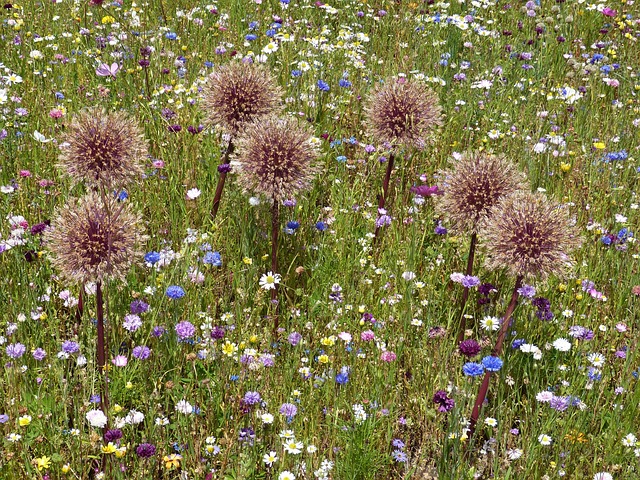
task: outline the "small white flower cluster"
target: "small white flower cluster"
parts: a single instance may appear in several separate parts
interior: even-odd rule
[[[360,404],[353,404],[352,407],[354,414],[356,424],[361,424],[365,422],[368,417],[367,413],[365,412],[364,407]]]

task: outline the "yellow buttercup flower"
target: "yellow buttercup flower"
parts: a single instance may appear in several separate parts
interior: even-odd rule
[[[111,454],[116,452],[117,448],[113,443],[114,442],[109,442],[106,446],[102,446],[102,448],[101,449],[104,454]]]
[[[182,456],[178,454],[170,454],[172,455],[164,456],[163,460],[165,463],[165,468],[168,469],[176,468],[176,469],[180,467],[180,461],[182,458]]]
[[[18,422],[20,426],[28,426],[31,422],[32,421],[32,417],[28,415],[27,415],[19,417]]]
[[[51,459],[46,456],[42,456],[44,457],[36,458],[35,460],[38,471],[43,471],[41,470],[49,469],[51,463]]]

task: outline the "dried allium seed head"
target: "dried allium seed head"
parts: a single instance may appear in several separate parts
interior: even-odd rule
[[[425,147],[427,139],[436,127],[442,124],[441,107],[438,102],[438,96],[424,84],[417,81],[408,81],[404,79],[388,78],[381,86],[377,86],[375,92],[368,98],[365,109],[370,131],[377,140],[396,146],[400,145],[411,146],[421,149]]]
[[[98,108],[80,111],[73,119],[64,135],[58,164],[77,182],[83,181],[92,186],[103,185],[109,187],[119,187],[139,178],[143,172],[143,166],[147,153],[147,145],[139,127],[133,118],[123,112],[108,113]]]
[[[146,239],[142,232],[143,228],[140,216],[130,210],[128,203],[119,203],[110,197],[106,202],[93,192],[80,199],[73,200],[59,209],[57,218],[52,222],[52,226],[45,233],[45,241],[52,255],[52,262],[67,279],[74,282],[101,281],[107,278],[124,280],[131,265],[142,256],[141,246]]]
[[[488,218],[481,228],[480,236],[487,253],[485,264],[490,269],[505,269],[514,276],[545,278],[552,274],[562,275],[572,264],[568,254],[582,243],[577,232],[562,206],[552,203],[543,195],[524,192],[517,192],[503,198],[492,209]]]
[[[240,165],[239,181],[245,190],[257,193],[278,201],[292,196],[297,192],[309,188],[317,169],[313,163],[319,153],[312,140],[312,132],[293,119],[270,116],[248,125],[237,141],[238,161]]]
[[[280,109],[280,102],[282,91],[268,70],[260,64],[234,62],[219,68],[209,76],[202,93],[202,106],[210,124],[219,125],[228,133],[235,134],[247,124],[264,115],[275,113]]]
[[[455,163],[451,169],[440,172],[444,194],[436,199],[435,207],[438,214],[448,219],[455,231],[476,233],[480,222],[487,216],[489,211],[501,198],[518,190],[525,190],[526,176],[517,169],[515,165],[502,156],[494,156],[481,152],[467,152]]]

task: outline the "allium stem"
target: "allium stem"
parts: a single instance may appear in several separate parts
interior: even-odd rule
[[[273,204],[271,209],[272,217],[271,240],[272,245],[271,260],[271,270],[275,275],[278,270],[277,253],[279,226],[279,204],[277,199],[273,199]],[[272,304],[275,304],[274,308],[276,309],[275,318],[274,330],[277,330],[279,321],[276,302],[277,300],[277,292],[278,286],[276,283],[271,291],[271,298]]]
[[[502,352],[502,348],[505,337],[508,331],[511,317],[516,306],[519,295],[518,290],[522,287],[523,276],[518,276],[513,290],[511,299],[504,316],[499,333],[498,338],[492,353],[495,356],[499,356]],[[470,421],[470,425],[468,435],[468,445],[473,436],[481,407],[486,397],[491,377],[491,372],[486,372],[481,385],[475,402]]]
[[[106,416],[108,413],[108,382],[106,362],[106,344],[104,318],[104,307],[102,287],[102,282],[98,281],[96,285],[97,320],[97,357],[99,374],[104,376],[104,383],[103,390],[100,397],[101,403],[101,407]],[[103,430],[105,434],[108,427],[108,421]]]
[[[221,198],[225,183],[227,172],[221,170],[214,197],[213,204],[211,211],[211,218],[215,219],[218,211]],[[230,162],[230,156],[233,152],[235,147],[232,140],[230,140],[222,161],[220,165],[228,165]]]
[[[390,179],[394,164],[394,153],[390,153],[387,165],[385,176],[383,182],[383,192],[379,199],[378,210],[384,208],[385,206],[387,196],[389,187]],[[378,238],[379,231],[381,227],[377,226],[375,232],[374,241],[375,243]]]
[[[76,317],[76,324],[79,326],[81,323],[84,308],[83,295],[84,284],[83,283],[80,287],[78,299],[78,303],[77,305],[75,319]],[[73,329],[75,331],[77,327]]]
[[[464,338],[464,334],[466,327],[466,319],[464,315],[465,308],[469,295],[469,287],[464,287],[463,295],[461,300],[460,311],[460,319],[459,332],[457,338],[456,343],[460,343]],[[470,276],[472,275],[475,252],[477,241],[477,234],[473,233],[471,236],[471,241],[469,250],[469,254],[467,259],[466,276]]]

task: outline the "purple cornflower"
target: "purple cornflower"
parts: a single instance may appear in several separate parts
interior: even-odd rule
[[[454,400],[447,395],[446,391],[442,390],[438,390],[434,395],[433,400],[438,406],[438,411],[446,413],[453,409],[455,404]]]
[[[149,358],[151,351],[149,347],[142,345],[144,346],[137,346],[133,348],[132,352],[132,356],[137,359],[141,360],[145,360]]]
[[[287,340],[292,346],[296,346],[302,339],[302,335],[300,333],[293,331],[295,332],[290,333]]]
[[[275,364],[274,355],[265,353],[260,356],[260,360],[265,367],[273,367]]]
[[[591,330],[584,327],[577,325],[570,327],[568,334],[576,339],[583,340],[590,340],[594,338],[594,332]]]
[[[434,230],[434,233],[438,235],[446,235],[447,233],[447,229],[441,225],[443,224],[439,220]]]
[[[77,353],[80,349],[79,345],[77,342],[68,340],[62,343],[62,351],[65,353],[70,354]]]
[[[156,447],[153,445],[149,443],[141,443],[136,449],[136,454],[141,458],[149,458],[154,456],[156,452]]]
[[[393,457],[396,462],[401,463],[406,463],[408,460],[407,454],[403,451],[399,450],[394,450],[392,454]]]
[[[114,442],[122,438],[123,436],[122,431],[119,429],[110,429],[104,434],[104,438],[105,442]]]
[[[461,282],[464,288],[472,288],[479,285],[480,281],[478,277],[474,276],[464,276]]]
[[[142,321],[137,314],[129,314],[124,317],[123,324],[123,328],[128,331],[132,333],[139,329],[142,325]]]
[[[176,324],[175,329],[176,333],[181,341],[191,337],[196,334],[196,329],[194,325],[187,321],[183,321]]]
[[[165,327],[163,326],[155,326],[152,331],[152,334],[153,336],[158,338],[162,336],[166,331]]]
[[[392,445],[394,448],[402,450],[405,446],[405,444],[401,439],[397,438],[396,438],[392,440]]]
[[[283,415],[287,417],[294,417],[297,413],[297,409],[296,405],[289,403],[285,403],[280,406],[279,412]]]
[[[536,288],[530,285],[523,285],[522,287],[518,289],[518,293],[522,296],[530,299],[534,297],[536,293]]]
[[[130,306],[130,310],[132,314],[139,314],[146,313],[149,309],[149,304],[143,301],[138,299],[131,302]]]
[[[462,354],[470,358],[475,356],[481,351],[481,347],[477,341],[473,339],[469,339],[462,341],[459,345],[459,349]]]
[[[6,347],[6,352],[8,356],[14,359],[20,358],[26,351],[26,347],[24,344],[18,343],[14,343],[16,344],[11,344]]]
[[[32,355],[34,359],[39,361],[43,360],[46,356],[46,351],[41,348],[36,348],[32,353]]]
[[[391,216],[387,215],[387,211],[382,208],[378,208],[379,216],[376,221],[376,227],[379,228],[390,225],[392,223],[392,219]]]
[[[549,402],[550,407],[557,411],[561,412],[567,410],[570,405],[570,397],[555,396],[555,394]]]
[[[254,391],[249,391],[245,393],[244,398],[243,400],[246,405],[254,405],[260,402],[261,400],[261,396],[258,392]]]
[[[214,326],[211,331],[210,335],[212,339],[220,339],[224,338],[225,334],[225,331],[223,327],[218,326]]]

